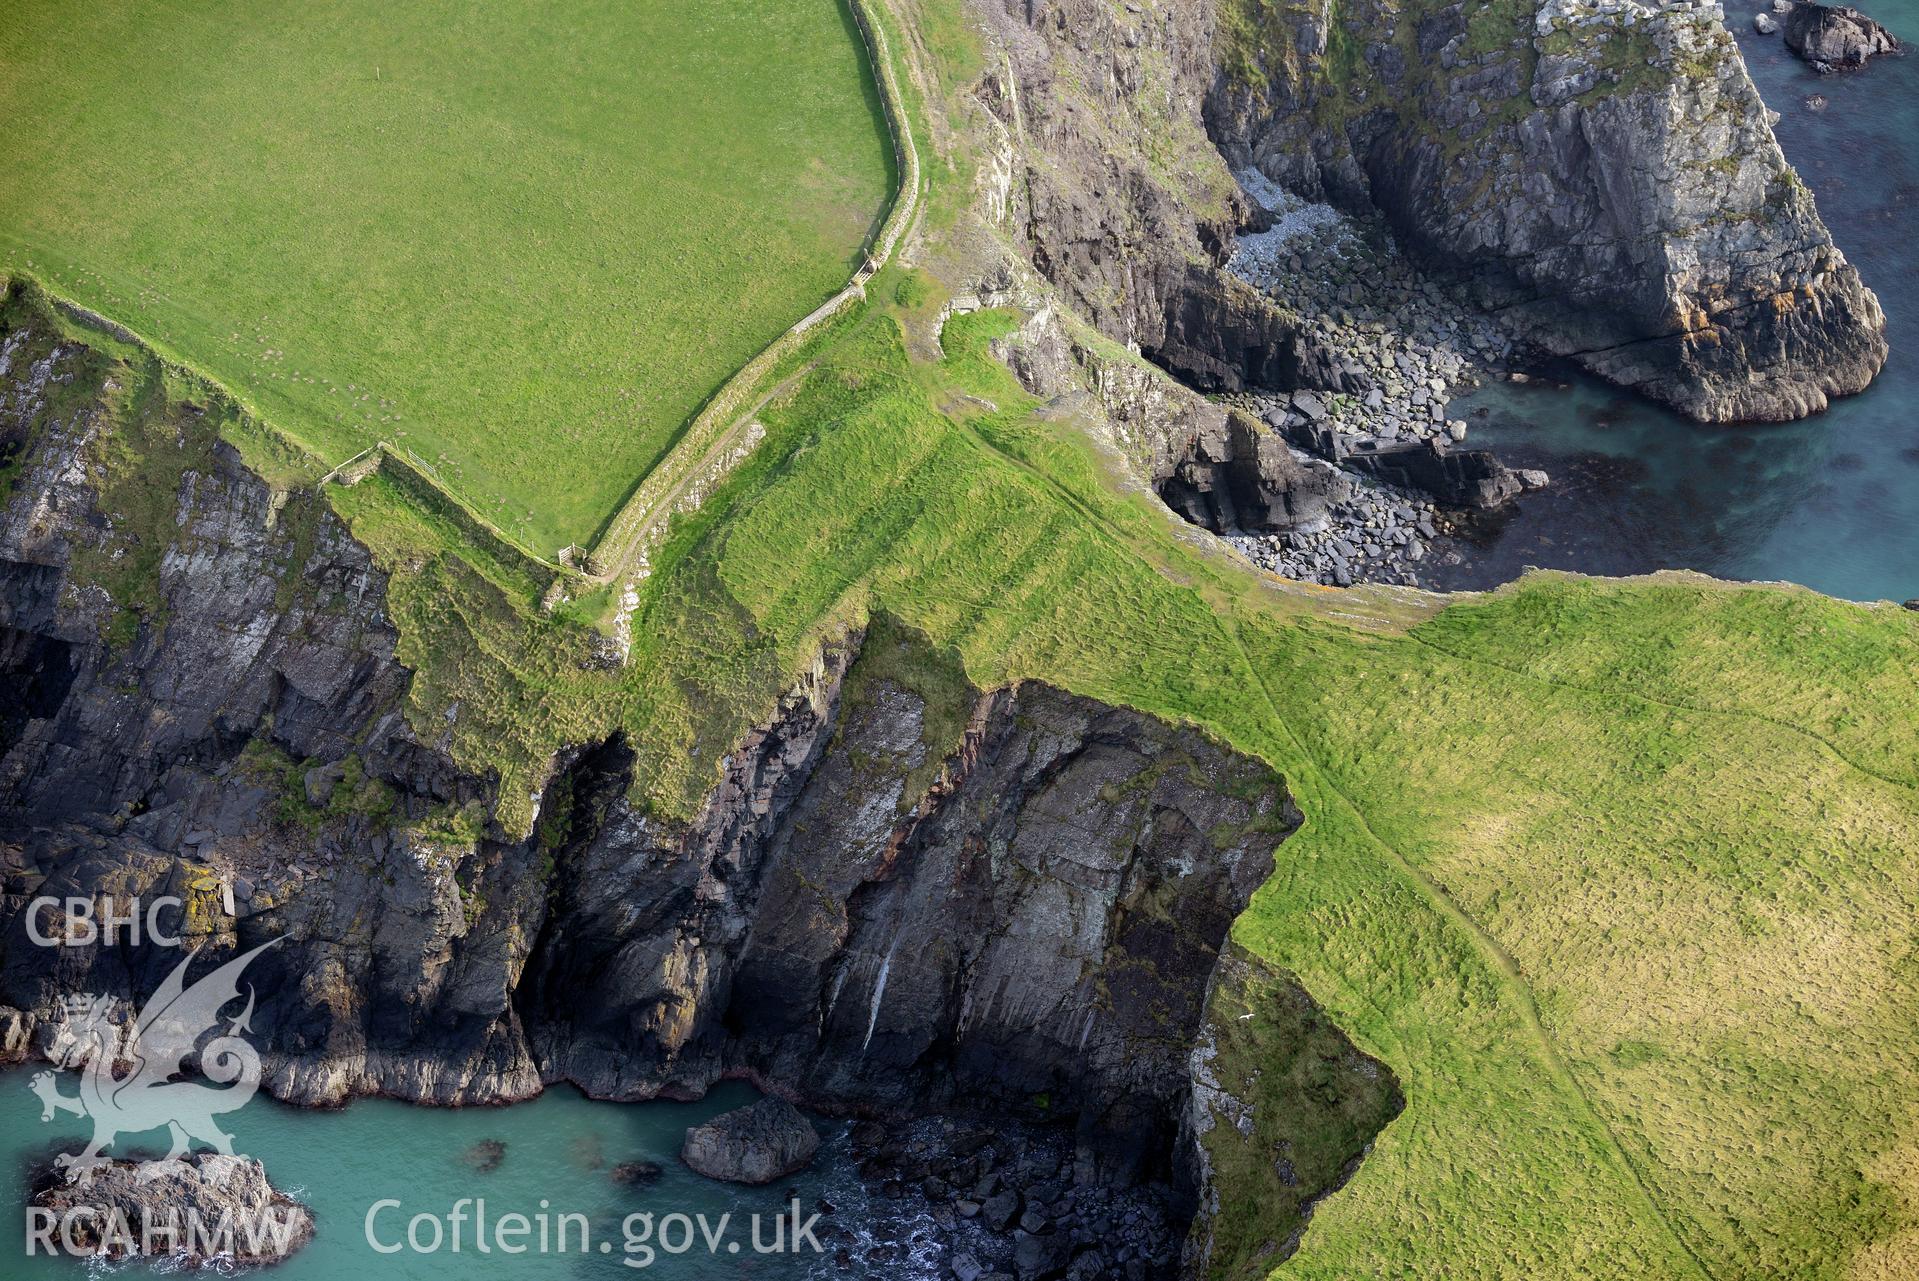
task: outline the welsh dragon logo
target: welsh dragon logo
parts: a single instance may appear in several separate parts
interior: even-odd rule
[[[249,1031],[255,996],[249,984],[243,1011],[227,1021],[226,1031],[201,1046],[201,1039],[220,1025],[222,1009],[240,997],[239,977],[254,957],[281,941],[276,938],[241,955],[186,987],[186,973],[197,952],[188,954],[160,985],[128,1027],[113,1018],[117,1002],[112,997],[80,996],[67,1000],[69,1023],[53,1057],[57,1067],[80,1071],[78,1097],[59,1094],[55,1072],[36,1073],[29,1086],[43,1102],[42,1121],[51,1121],[58,1110],[90,1118],[94,1127],[91,1141],[81,1153],[61,1153],[54,1161],[72,1183],[90,1181],[93,1170],[110,1163],[103,1154],[119,1136],[167,1128],[172,1147],[163,1160],[178,1160],[195,1140],[233,1156],[232,1136],[222,1130],[214,1118],[242,1107],[258,1089],[262,1067],[256,1050],[241,1034]],[[214,1085],[176,1079],[197,1053],[197,1074]]]

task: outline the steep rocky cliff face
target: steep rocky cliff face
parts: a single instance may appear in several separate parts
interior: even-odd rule
[[[1103,334],[1135,348],[1203,390],[1337,385],[1338,364],[1300,335],[1293,317],[1223,270],[1236,230],[1255,214],[1205,133],[1199,108],[1215,74],[1211,9],[1205,4],[1116,5],[1106,0],[974,0],[993,50],[979,95],[999,130],[988,216],[1013,236],[1031,263]]]
[[[1481,306],[1505,312],[1544,348],[1706,421],[1804,416],[1867,384],[1884,362],[1883,318],[1874,298],[1836,247],[1771,135],[1770,121],[1714,3],[1649,5],[1630,0],[1492,0],[1408,5],[1376,0],[1184,0],[1119,6],[1107,0],[974,0],[996,54],[981,95],[1003,128],[996,207],[1033,262],[1095,325],[1205,389],[1343,387],[1343,363],[1303,334],[1291,315],[1217,271],[1237,229],[1259,224],[1220,162],[1256,167],[1302,196],[1385,213],[1405,246],[1432,268],[1467,279]]]
[[[613,1098],[699,1088],[734,1071],[838,1110],[901,1115],[926,1106],[993,1109],[1005,1115],[1077,1117],[1082,1165],[1119,1179],[1168,1171],[1185,1050],[1198,1026],[1206,982],[1231,922],[1271,867],[1272,848],[1298,820],[1272,775],[1185,732],[1037,684],[978,694],[949,670],[930,700],[917,673],[940,665],[909,638],[887,633],[868,638],[858,663],[830,655],[814,688],[729,760],[728,779],[689,831],[656,829],[624,808],[626,758],[614,747],[576,775],[572,835],[559,852],[552,914],[517,1000],[545,1070]],[[956,752],[941,750],[936,724],[961,730]]]
[[[1292,980],[1244,950],[1233,946],[1217,965],[1206,1020],[1189,1059],[1193,1086],[1185,1123],[1199,1170],[1193,1180],[1199,1199],[1185,1253],[1187,1274],[1223,1278],[1263,1279],[1297,1248],[1317,1203],[1352,1177],[1376,1136],[1405,1106],[1398,1082],[1383,1066],[1357,1051]]]
[[[213,436],[209,409],[171,399],[156,369],[94,352],[31,307],[8,306],[1,329],[0,434],[9,461],[0,520],[0,1048],[7,1057],[46,1051],[64,1035],[63,997],[93,991],[136,1001],[154,990],[182,953],[150,943],[46,947],[30,940],[25,909],[36,898],[183,899],[185,945],[224,954],[280,936],[246,975],[260,997],[250,1025],[273,1094],[310,1105],[376,1092],[437,1104],[513,1100],[561,1079],[618,1100],[693,1095],[729,1075],[834,1111],[890,1118],[941,1110],[1067,1126],[1082,1181],[1177,1183],[1201,1169],[1189,1063],[1227,934],[1299,817],[1272,771],[1184,729],[1041,684],[976,690],[956,662],[886,620],[831,646],[717,768],[715,785],[691,820],[667,823],[630,808],[634,755],[619,738],[566,752],[555,764],[532,835],[516,840],[489,820],[498,790],[408,726],[383,573],[318,499],[274,491]]]
[[[1336,5],[1223,0],[1222,74],[1206,102],[1207,123],[1231,161],[1257,167],[1301,193],[1383,210],[1408,246],[1433,264],[1466,275],[1482,305],[1507,312],[1546,348],[1705,421],[1781,420],[1823,410],[1829,397],[1862,390],[1884,362],[1883,318],[1876,301],[1836,247],[1772,135],[1769,119],[1715,3],[1640,4],[1634,0],[1510,0],[1407,6],[1368,0]]]
[[[3,1004],[14,1006],[9,1051],[67,992],[149,993],[178,957],[165,948],[36,948],[18,910],[34,894],[184,898],[189,940],[223,948],[293,929],[297,941],[262,958],[261,985],[289,996],[275,1017],[271,1089],[310,1102],[361,1089],[439,1100],[528,1092],[538,1086],[509,1035],[495,1040],[494,1017],[466,1017],[518,967],[525,948],[505,899],[488,921],[469,920],[456,875],[493,857],[453,820],[491,804],[492,780],[470,776],[412,732],[399,708],[410,674],[394,659],[395,634],[382,609],[387,579],[315,495],[276,493],[215,436],[211,407],[173,400],[151,360],[120,361],[61,334],[53,316],[14,297],[6,308],[0,388],[0,435],[13,455],[0,520],[0,686],[12,690],[0,728],[0,852],[8,914]]]

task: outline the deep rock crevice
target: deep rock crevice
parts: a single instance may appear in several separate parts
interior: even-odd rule
[[[9,395],[5,434],[25,441],[28,475],[0,514],[0,683],[10,691],[0,761],[0,1052],[43,1055],[61,1040],[64,996],[91,991],[138,1003],[181,955],[161,945],[42,948],[27,938],[25,908],[39,897],[181,898],[185,942],[219,958],[284,934],[247,975],[262,997],[251,1024],[271,1094],[321,1105],[375,1093],[438,1104],[512,1101],[564,1080],[609,1099],[696,1095],[730,1075],[827,1111],[899,1119],[931,1112],[1021,1120],[1068,1135],[1072,1176],[1092,1188],[1155,1184],[1188,1208],[1205,1200],[1188,1055],[1208,1027],[1209,991],[1228,933],[1299,817],[1272,771],[1189,730],[1039,683],[981,691],[956,678],[957,662],[886,618],[825,648],[762,724],[734,745],[696,817],[671,824],[630,807],[635,754],[618,737],[561,754],[532,835],[434,836],[416,821],[454,806],[497,804],[497,788],[415,733],[402,711],[408,683],[373,557],[322,507],[297,531],[283,519],[287,504],[221,445],[178,474],[138,628],[125,632],[80,567],[107,520],[78,442],[109,428],[102,404]],[[68,345],[37,358],[50,379],[85,354]]]

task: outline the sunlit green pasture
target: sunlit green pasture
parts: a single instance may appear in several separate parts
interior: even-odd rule
[[[1348,1186],[1318,1206],[1282,1278],[1901,1279],[1919,1270],[1919,1061],[1911,1050],[1919,1015],[1919,616],[1786,590],[1679,578],[1614,583],[1538,574],[1501,593],[1447,604],[1421,594],[1284,588],[1200,546],[1146,493],[1114,487],[1110,465],[1073,421],[1042,415],[984,348],[1016,318],[987,312],[948,323],[942,359],[910,357],[897,321],[921,309],[871,305],[816,337],[810,372],[766,407],[761,447],[660,549],[640,594],[626,668],[594,669],[594,598],[545,614],[518,558],[494,559],[379,475],[324,494],[384,566],[414,724],[444,726],[463,765],[501,778],[501,822],[522,829],[554,753],[622,730],[637,756],[634,800],[665,820],[693,813],[733,747],[834,637],[879,615],[919,632],[978,687],[1033,677],[1200,727],[1281,770],[1306,819],[1235,931],[1241,945],[1297,976],[1331,1021],[1393,1070],[1406,1100]],[[169,499],[213,432],[133,357],[97,365],[116,417],[89,446],[113,532],[74,567],[134,617],[106,630],[117,646],[169,625],[162,600],[141,602],[138,562],[175,536]],[[1226,1182],[1221,1273],[1262,1277],[1276,1265],[1270,1247],[1298,1226]],[[23,302],[18,317],[43,346],[54,341],[49,318]],[[1277,1155],[1223,1152],[1222,1176]],[[888,272],[875,297],[909,296]],[[318,519],[309,496],[282,520]],[[330,591],[292,577],[285,591]]]
[[[1787,590],[1679,580],[1612,583],[1540,575],[1495,596],[1450,605],[1274,587],[1193,548],[1149,495],[1116,493],[1102,461],[1071,422],[1046,421],[981,351],[995,315],[953,321],[937,366],[909,359],[889,315],[843,324],[811,379],[764,414],[772,433],[760,452],[664,550],[636,621],[633,665],[612,684],[580,673],[557,628],[522,622],[448,543],[394,595],[425,724],[457,703],[473,755],[524,778],[557,746],[623,725],[640,754],[644,799],[665,813],[685,812],[713,781],[718,762],[828,635],[881,610],[955,652],[978,684],[1035,677],[1203,727],[1282,770],[1307,817],[1236,932],[1243,945],[1296,974],[1339,1026],[1394,1069],[1408,1100],[1349,1186],[1320,1206],[1282,1278],[1897,1278],[1919,1266],[1919,1057],[1919,978],[1913,923],[1919,889],[1919,618]],[[381,490],[362,486],[340,497],[389,557],[424,544]],[[1223,1243],[1233,1277],[1262,1276],[1271,1265],[1256,1213]],[[1357,630],[1347,620],[1398,613],[1409,629]]]
[[[845,283],[890,192],[892,155],[857,33],[840,0],[426,0],[402,5],[371,0],[8,0],[0,17],[0,266],[26,271],[219,379],[273,423],[334,463],[383,438],[420,455],[450,487],[533,551],[588,542],[712,390],[773,337]]]

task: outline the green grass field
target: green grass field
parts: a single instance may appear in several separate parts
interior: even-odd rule
[[[539,610],[519,562],[491,560],[381,476],[326,494],[387,569],[415,724],[451,725],[453,751],[469,768],[500,770],[503,819],[516,824],[555,749],[624,729],[637,753],[636,800],[663,818],[691,813],[728,752],[832,634],[882,611],[954,655],[977,685],[1034,677],[1200,727],[1282,770],[1307,819],[1235,931],[1240,944],[1300,978],[1334,1024],[1393,1069],[1407,1101],[1348,1186],[1320,1205],[1282,1278],[1902,1278],[1919,1269],[1919,1062],[1910,1049],[1919,1014],[1919,738],[1919,618],[1789,590],[1676,579],[1611,583],[1540,574],[1496,595],[1464,600],[1284,588],[1195,545],[1149,495],[1115,489],[1106,459],[1073,422],[1043,418],[983,349],[1013,318],[988,312],[948,323],[943,360],[909,357],[896,308],[867,307],[816,339],[813,372],[762,414],[770,433],[758,452],[663,545],[642,591],[629,667],[586,671],[591,629]],[[180,418],[144,376],[121,367],[123,424],[90,447],[131,479],[106,497],[131,548],[165,542],[167,514],[138,504],[195,457],[212,425]],[[1264,1276],[1263,1243],[1291,1230],[1254,1210],[1223,1222],[1221,1276]],[[121,563],[108,543],[78,569],[112,588]],[[433,838],[472,831],[476,816],[431,819]]]
[[[1114,464],[1075,422],[1042,414],[985,349],[1018,318],[986,312],[949,321],[939,358],[926,327],[940,300],[938,282],[888,269],[864,305],[810,340],[810,370],[764,409],[765,442],[658,550],[640,593],[629,666],[607,673],[588,662],[604,593],[545,615],[524,565],[476,546],[382,475],[325,494],[386,570],[414,724],[441,727],[467,769],[499,772],[502,822],[523,831],[554,752],[623,730],[637,755],[635,800],[664,819],[692,813],[730,750],[836,633],[882,612],[956,657],[977,686],[1033,677],[1199,727],[1282,770],[1306,818],[1235,931],[1240,945],[1297,976],[1335,1025],[1394,1070],[1406,1102],[1347,1187],[1320,1204],[1282,1278],[1887,1281],[1919,1275],[1919,932],[1919,616],[1786,590],[1678,578],[1612,583],[1538,574],[1502,592],[1450,602],[1413,593],[1286,588],[1201,545],[1148,494],[1115,483]],[[75,572],[138,606],[127,558],[174,536],[163,495],[215,429],[177,411],[181,388],[155,388],[135,354],[114,370],[122,416],[90,449],[128,478],[103,499],[119,520]],[[1269,1241],[1292,1230],[1255,1212],[1223,1220],[1219,1272],[1237,1279],[1270,1272]],[[122,644],[167,621],[154,609],[114,633]],[[238,420],[219,424],[258,462],[263,445]],[[527,317],[566,315],[550,297]],[[1226,1172],[1272,1153],[1220,1160]]]
[[[1498,596],[1455,605],[1401,634],[1354,631],[1335,615],[1369,607],[1335,594],[1288,594],[1192,550],[1149,497],[1115,495],[1099,460],[1070,424],[1045,423],[978,348],[999,317],[954,321],[942,365],[916,365],[884,314],[845,325],[816,375],[765,418],[774,431],[760,455],[666,549],[636,625],[635,661],[616,690],[600,686],[492,604],[449,547],[399,599],[403,628],[444,678],[420,685],[423,719],[489,702],[497,710],[468,728],[475,751],[493,751],[531,711],[556,730],[526,752],[531,765],[557,742],[622,722],[643,754],[638,774],[655,809],[682,814],[711,782],[715,763],[827,632],[881,609],[957,650],[977,682],[1041,677],[1204,727],[1283,770],[1309,819],[1237,930],[1244,945],[1300,976],[1338,1024],[1399,1074],[1409,1102],[1348,1188],[1320,1207],[1285,1277],[1714,1278],[1900,1277],[1919,1263],[1913,1027],[1919,1007],[1912,913],[1919,900],[1919,628],[1911,616],[1777,589],[1539,577]],[[1000,410],[966,419],[938,411],[955,388],[985,393]],[[384,528],[379,490],[349,490],[367,529]],[[1262,1275],[1253,1239],[1233,1275]],[[519,667],[511,682],[482,656],[505,654]]]
[[[223,382],[274,424],[335,463],[382,437],[413,450],[500,528],[544,556],[569,541],[587,544],[706,396],[779,332],[845,283],[891,191],[892,152],[855,29],[839,0],[615,0],[380,3],[376,1],[8,0],[0,23],[0,265],[28,271]]]
[[[1901,1278],[1919,1267],[1919,1063],[1909,1046],[1919,1015],[1919,739],[1919,619],[1794,591],[1677,579],[1617,583],[1547,576],[1442,609],[1433,598],[1284,589],[1195,546],[1149,496],[1115,490],[1106,460],[1072,422],[1043,419],[982,346],[1012,318],[989,313],[949,322],[942,361],[909,357],[892,307],[848,316],[816,341],[814,372],[762,414],[770,433],[757,454],[663,546],[642,592],[631,665],[615,675],[581,670],[591,632],[538,611],[512,566],[487,561],[379,477],[330,495],[387,566],[417,723],[444,724],[456,704],[455,750],[474,767],[500,769],[508,821],[555,749],[624,729],[638,754],[638,800],[663,817],[690,813],[728,750],[833,633],[882,611],[956,654],[977,684],[1035,677],[1201,727],[1282,770],[1308,819],[1236,930],[1241,944],[1299,977],[1337,1025],[1396,1072],[1407,1102],[1348,1187],[1321,1205],[1283,1278]],[[1261,1276],[1266,1225],[1255,1212],[1224,1225],[1222,1275]]]

